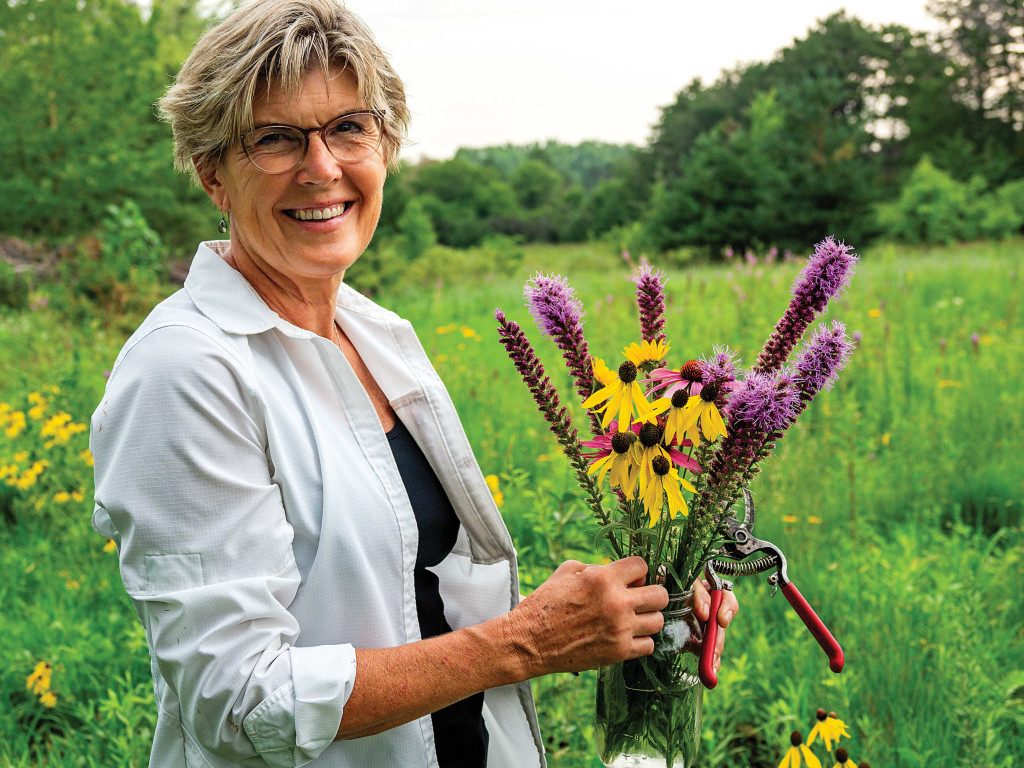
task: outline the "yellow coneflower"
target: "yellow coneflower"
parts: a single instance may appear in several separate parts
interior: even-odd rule
[[[665,444],[680,443],[685,439],[689,439],[693,445],[699,445],[700,437],[696,420],[687,427],[685,407],[690,398],[686,393],[686,389],[680,389],[675,391],[670,398],[662,398],[653,405],[661,412],[668,411],[665,422]]]
[[[800,768],[804,763],[809,768],[821,768],[821,763],[814,755],[806,745],[802,743],[802,735],[797,731],[793,731],[791,735],[791,747],[781,761],[778,768]]]
[[[618,487],[628,499],[634,499],[639,469],[633,445],[636,440],[636,434],[631,430],[624,432],[616,432],[611,436],[601,435],[590,441],[584,441],[583,445],[595,449],[595,453],[586,455],[593,457],[597,457],[588,470],[588,474],[598,473],[598,485],[610,471],[610,484],[613,488]]]
[[[833,768],[857,768],[856,764],[853,760],[849,758],[848,751],[844,748],[841,747],[836,750],[835,756],[837,761]]]
[[[656,456],[651,463],[651,470],[649,474],[641,470],[639,479],[640,495],[649,518],[649,526],[653,527],[659,520],[664,507],[663,500],[667,498],[670,518],[674,518],[677,514],[688,515],[688,507],[679,487],[684,487],[692,493],[696,493],[694,487],[685,479],[681,478],[669,459],[664,456]]]
[[[808,746],[812,745],[819,735],[824,739],[827,750],[831,751],[833,741],[838,743],[841,737],[849,738],[846,724],[842,720],[838,719],[835,712],[826,713],[824,709],[819,708],[816,713],[817,722],[808,737]]]
[[[699,424],[701,432],[706,440],[713,441],[719,437],[726,437],[727,433],[724,422],[714,402],[720,391],[720,386],[715,382],[711,382],[703,386],[700,393],[689,398],[683,409],[681,421],[683,430],[687,432],[687,437],[697,446],[700,440],[696,429],[691,429]]]
[[[600,389],[583,402],[583,408],[594,408],[603,403],[597,410],[604,413],[601,424],[606,430],[613,420],[618,420],[617,431],[624,432],[629,430],[634,412],[640,417],[646,416],[651,407],[637,381],[637,365],[628,359],[620,365],[613,381]]]

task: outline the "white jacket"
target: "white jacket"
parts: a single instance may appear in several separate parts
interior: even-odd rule
[[[91,441],[96,477],[95,530],[117,542],[122,579],[146,632],[159,712],[150,765],[157,768],[256,765],[349,768],[410,768],[436,766],[430,716],[373,736],[333,743],[357,671],[354,648],[393,647],[420,639],[413,580],[418,534],[414,513],[375,410],[345,357],[332,342],[282,320],[220,255],[227,242],[200,244],[184,288],[157,306],[121,350],[92,421]],[[437,569],[448,622],[456,630],[510,611],[519,602],[516,554],[449,397],[409,323],[342,284],[336,318],[428,459],[463,524],[455,550]],[[544,766],[544,757],[529,683],[487,690],[483,711],[490,738],[488,768]]]

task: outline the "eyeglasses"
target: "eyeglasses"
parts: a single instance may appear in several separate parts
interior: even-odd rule
[[[358,162],[370,156],[380,147],[383,137],[383,121],[377,113],[369,111],[358,111],[343,114],[316,128],[305,129],[290,125],[275,125],[259,126],[243,135],[242,147],[249,160],[260,170],[269,174],[281,174],[293,170],[303,162],[308,150],[310,133],[319,133],[331,155],[340,162],[347,163]]]

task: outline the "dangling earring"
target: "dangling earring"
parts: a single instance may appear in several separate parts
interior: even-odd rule
[[[222,211],[222,216],[220,221],[218,227],[220,233],[228,233],[228,223],[225,217],[229,216],[229,212]]]

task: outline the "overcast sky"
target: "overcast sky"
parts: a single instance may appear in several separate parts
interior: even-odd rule
[[[842,8],[869,23],[897,22],[918,30],[935,28],[924,10],[924,0],[717,0],[426,0],[347,0],[347,5],[368,23],[405,83],[413,117],[410,146],[402,153],[408,159],[449,157],[461,146],[477,147],[553,139],[572,144],[591,139],[617,143],[645,143],[663,107],[695,76],[711,82],[723,68],[742,62],[766,60],[797,37],[803,37],[814,21]]]

